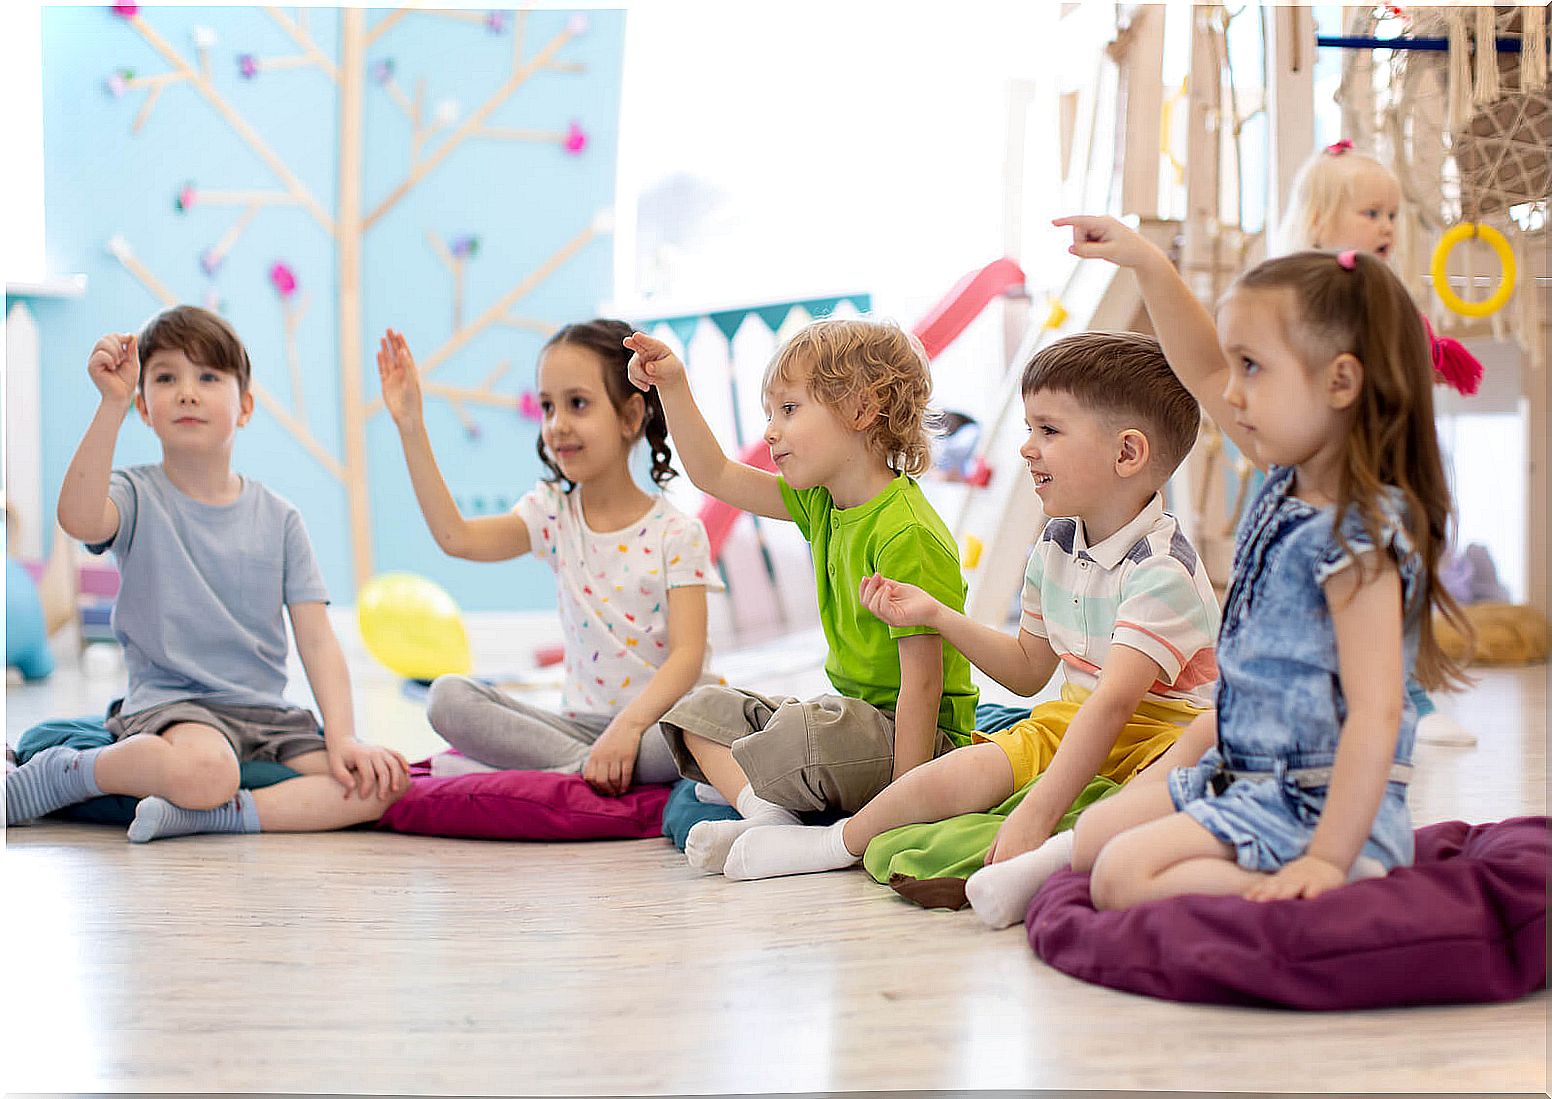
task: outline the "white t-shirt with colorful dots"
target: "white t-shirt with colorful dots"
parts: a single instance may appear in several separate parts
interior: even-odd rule
[[[554,568],[557,577],[559,614],[563,629],[566,678],[562,702],[562,715],[596,714],[615,715],[639,693],[668,656],[668,589],[702,585],[712,592],[726,589],[710,560],[708,540],[703,525],[659,496],[647,515],[619,531],[595,532],[586,525],[579,492],[566,493],[559,484],[541,482],[513,508],[528,526],[534,555]],[[706,670],[712,656],[708,645],[700,684],[721,683],[721,678]]]

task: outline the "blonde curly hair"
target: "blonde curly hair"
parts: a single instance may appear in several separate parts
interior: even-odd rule
[[[922,342],[892,321],[828,318],[807,324],[777,351],[765,373],[761,392],[768,394],[773,383],[802,384],[815,399],[847,419],[864,412],[873,414],[863,429],[868,445],[894,472],[917,475],[929,468],[932,433],[928,425],[932,375]]]

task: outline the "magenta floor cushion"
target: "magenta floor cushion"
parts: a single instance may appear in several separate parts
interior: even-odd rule
[[[664,808],[671,789],[669,785],[638,785],[619,798],[597,794],[579,775],[526,771],[506,771],[433,777],[419,764],[413,769],[410,790],[386,811],[377,827],[400,832],[464,838],[531,840],[569,840],[660,837]]]
[[[1087,875],[1065,870],[1048,881],[1031,903],[1025,924],[1033,952],[1058,970],[1093,983],[1172,1000],[1333,1010],[1414,1004],[1505,1001],[1546,986],[1547,872],[1552,849],[1546,817],[1524,817],[1475,826],[1457,821],[1428,826],[1416,831],[1416,863],[1380,879],[1356,882],[1313,898],[1259,904],[1236,898],[1189,896],[1154,902],[1125,911],[1097,912],[1090,903]]]

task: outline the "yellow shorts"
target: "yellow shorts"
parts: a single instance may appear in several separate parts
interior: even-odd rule
[[[1014,770],[1014,786],[1016,790],[1047,769],[1073,719],[1091,692],[1065,683],[1061,699],[1041,703],[1032,710],[1030,717],[1005,730],[987,734],[975,733],[972,741],[996,743],[1008,757]],[[1097,774],[1123,784],[1163,754],[1179,736],[1186,725],[1204,710],[1183,702],[1164,703],[1144,699],[1122,730]]]

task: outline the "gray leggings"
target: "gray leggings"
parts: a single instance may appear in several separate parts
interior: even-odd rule
[[[432,682],[428,698],[428,719],[433,729],[462,754],[494,767],[515,770],[534,770],[568,773],[581,773],[591,748],[610,723],[611,715],[583,714],[573,720],[525,703],[490,685],[464,676],[445,675]],[[666,783],[678,780],[679,772],[659,726],[655,724],[643,735],[635,763],[632,783]]]

